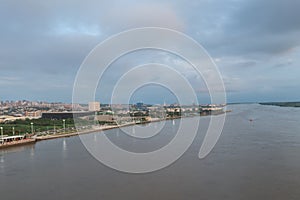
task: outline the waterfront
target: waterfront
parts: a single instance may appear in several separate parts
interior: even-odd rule
[[[135,175],[118,172],[103,165],[93,158],[86,150],[78,137],[62,138],[38,142],[34,145],[28,145],[10,149],[0,150],[0,193],[4,199],[96,199],[231,199],[300,199],[300,188],[300,109],[249,104],[247,105],[232,105],[227,108],[233,111],[227,114],[227,118],[223,132],[219,141],[209,156],[202,160],[198,160],[198,154],[209,119],[209,116],[201,118],[200,130],[193,144],[181,158],[169,167],[153,173]],[[166,125],[161,134],[154,137],[150,140],[141,140],[124,135],[119,129],[113,129],[100,133],[90,133],[95,135],[100,134],[106,134],[114,142],[124,148],[135,151],[143,151],[162,146],[172,139],[180,119],[176,119],[174,126],[172,121],[166,121]]]

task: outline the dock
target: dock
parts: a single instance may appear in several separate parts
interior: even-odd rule
[[[11,141],[2,143],[1,141],[0,148],[0,149],[5,148],[6,148],[22,145],[31,144],[36,142],[36,139],[30,138],[28,139],[24,139]],[[4,138],[3,138],[4,140],[6,139]],[[9,136],[12,137],[14,136]]]

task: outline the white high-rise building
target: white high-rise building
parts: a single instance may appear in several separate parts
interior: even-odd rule
[[[100,111],[100,102],[89,102],[89,111]]]

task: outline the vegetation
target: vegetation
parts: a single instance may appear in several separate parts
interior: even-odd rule
[[[34,132],[38,132],[51,131],[56,130],[63,129],[64,124],[62,120],[42,119],[43,118],[39,119],[35,119],[29,120],[31,119],[22,120],[18,120],[11,122],[4,123],[0,123],[0,126],[3,127],[3,134],[6,135],[13,135],[13,128],[16,135],[21,134],[31,133],[31,123],[33,123],[33,126]],[[66,129],[70,129],[74,128],[74,121],[71,117],[70,119],[65,119],[65,127]],[[90,125],[91,123],[90,121],[86,120],[79,120],[80,125],[84,126],[85,125]]]
[[[259,103],[262,105],[271,105],[275,106],[288,107],[300,107],[300,102],[268,102],[264,103]]]

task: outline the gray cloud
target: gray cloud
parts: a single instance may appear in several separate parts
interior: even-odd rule
[[[214,43],[215,47],[219,49],[220,53],[239,54],[279,54],[284,53],[300,45],[300,40],[298,36],[300,33],[300,13],[298,12],[300,8],[300,2],[292,0],[285,1],[279,0],[268,0],[264,1],[255,0],[251,1],[240,1],[239,5],[230,13],[225,18],[222,24],[222,32],[218,34]]]
[[[24,95],[35,85],[47,88],[47,92],[42,93],[40,97],[48,98],[53,95],[54,91],[62,94],[62,98],[69,102],[74,77],[82,61],[93,47],[111,35],[126,29],[144,26],[157,26],[170,28],[182,31],[191,36],[203,45],[214,58],[219,60],[217,63],[225,77],[228,91],[252,90],[254,94],[259,84],[278,85],[278,80],[284,83],[285,87],[295,87],[300,86],[295,74],[299,73],[299,67],[300,61],[298,57],[300,42],[300,1],[294,0],[283,1],[279,0],[230,0],[220,1],[216,0],[166,1],[151,0],[131,1],[95,1],[66,0],[42,1],[33,0],[23,1],[15,1],[5,0],[1,2],[0,13],[0,65],[1,75],[0,80],[1,86],[5,86],[6,98],[10,99],[13,95],[9,92],[18,84]],[[262,72],[268,79],[259,81],[255,84],[256,79],[249,77]],[[285,79],[280,78],[280,70],[286,69],[282,66],[288,66],[289,70],[285,71]],[[164,61],[160,57],[154,56],[152,60]],[[135,58],[129,57],[128,63],[141,63],[137,61],[129,61]],[[14,81],[4,77],[15,77]],[[178,62],[172,58],[169,63]],[[61,88],[56,86],[61,84]]]

